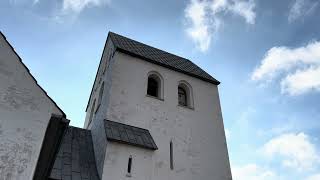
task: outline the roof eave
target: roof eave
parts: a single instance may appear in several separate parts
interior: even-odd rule
[[[171,66],[160,63],[157,62],[145,57],[124,49],[115,45],[116,47],[116,49],[115,50],[126,54],[135,57],[140,58],[151,63],[156,64],[175,71],[186,74],[187,75],[200,79],[207,82],[211,83],[215,85],[219,85],[220,83],[219,81],[212,77],[214,79],[212,80],[198,76],[194,74],[175,68]]]

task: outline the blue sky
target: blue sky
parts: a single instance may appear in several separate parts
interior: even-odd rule
[[[231,164],[234,180],[320,180],[320,174],[320,53],[320,0],[271,0],[267,1],[257,0],[219,0],[149,1],[145,0],[129,1],[101,0],[1,0],[0,5],[0,29],[8,39],[40,84],[65,112],[71,121],[71,125],[82,127],[85,115],[85,109],[108,31],[113,31],[153,46],[190,59],[213,76],[222,82],[219,88]]]

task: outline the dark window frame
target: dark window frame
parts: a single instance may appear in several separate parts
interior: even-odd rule
[[[132,156],[130,156],[128,160],[128,164],[127,173],[131,174],[132,168]]]
[[[158,84],[160,84],[159,80],[158,80],[154,77],[150,77],[149,75],[148,80],[147,91],[147,95],[158,98],[160,98],[160,96],[159,89],[161,85]]]
[[[89,118],[88,127],[90,125],[93,119],[93,117],[95,113],[95,109],[96,99],[94,99],[93,104],[92,104],[90,113]]]
[[[170,144],[170,169],[173,170],[174,169],[173,156],[173,143],[171,139]]]
[[[96,111],[100,106],[102,101],[104,90],[104,82],[102,82],[99,93],[98,98],[98,103]]]
[[[182,106],[186,106],[187,108],[188,104],[188,96],[187,92],[183,87],[179,86],[178,87],[178,104]]]

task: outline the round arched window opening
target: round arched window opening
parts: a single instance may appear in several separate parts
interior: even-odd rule
[[[159,73],[153,72],[151,74],[150,72],[148,76],[147,89],[147,95],[150,96],[155,97],[159,99],[162,99],[162,79],[160,75],[157,74]]]
[[[188,108],[193,108],[193,95],[192,88],[188,83],[184,81],[180,81],[178,87],[178,104],[181,106],[190,107]]]
[[[178,87],[178,99],[179,105],[184,106],[188,106],[187,101],[187,94],[184,88],[180,87]]]
[[[159,82],[153,77],[149,77],[148,79],[148,83],[147,94],[151,96],[158,97],[159,93],[158,91],[159,87]]]

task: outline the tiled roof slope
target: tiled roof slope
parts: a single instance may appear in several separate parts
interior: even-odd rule
[[[211,76],[195,64],[189,60],[175,55],[153,47],[147,45],[128,38],[109,31],[109,36],[117,49],[123,52],[131,55],[136,56],[145,60],[165,67],[186,74],[203,80],[217,85],[221,83]]]
[[[154,150],[158,149],[150,133],[147,129],[144,129],[124,124],[108,120],[105,120],[105,125],[107,137],[107,140],[112,141],[128,144],[141,147],[144,148]]]
[[[99,180],[99,179],[96,167],[94,154],[93,149],[92,139],[90,130],[82,129],[74,127],[68,127],[62,141],[62,143],[57,156],[49,179],[58,180]]]

